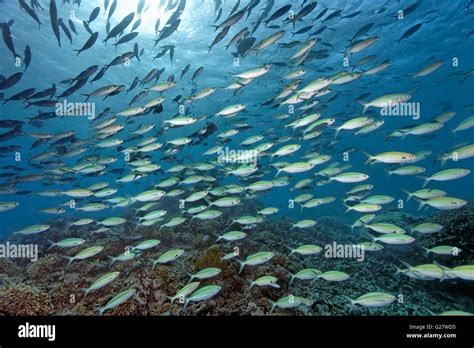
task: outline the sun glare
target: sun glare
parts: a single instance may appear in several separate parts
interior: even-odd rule
[[[159,6],[162,2],[154,0],[149,0],[145,2],[145,5],[140,17],[142,21],[140,26],[137,30],[142,34],[155,34],[155,25],[158,18],[160,18],[160,30],[164,24],[171,14],[172,13],[166,13],[165,10],[166,5]],[[117,2],[117,6],[113,18],[116,20],[120,20],[127,15],[132,12],[136,13],[139,0],[122,0]],[[136,16],[133,23],[139,18]]]

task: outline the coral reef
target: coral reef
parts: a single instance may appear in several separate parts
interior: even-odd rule
[[[54,308],[51,303],[48,291],[21,283],[9,283],[0,288],[0,314],[5,315],[17,316],[38,315],[50,315],[54,313]]]
[[[104,306],[115,294],[132,287],[137,291],[133,299],[105,313],[105,315],[267,315],[271,308],[271,302],[290,294],[313,300],[313,305],[290,309],[275,308],[274,315],[424,315],[452,309],[474,311],[472,300],[472,287],[469,282],[456,279],[442,281],[436,280],[430,281],[414,280],[397,272],[397,267],[402,267],[400,259],[412,265],[437,262],[448,267],[473,263],[470,252],[462,252],[456,257],[427,254],[424,249],[443,244],[453,245],[467,251],[474,249],[474,204],[469,204],[461,209],[436,213],[420,218],[398,211],[391,211],[374,220],[392,223],[411,231],[411,227],[423,222],[441,223],[444,231],[434,234],[413,233],[417,243],[402,246],[384,245],[384,252],[365,252],[363,263],[354,258],[333,258],[325,255],[325,249],[335,241],[339,243],[358,243],[369,240],[362,228],[352,229],[334,217],[319,217],[317,225],[311,229],[291,229],[291,222],[286,218],[271,218],[249,230],[247,238],[234,242],[216,241],[216,235],[234,229],[226,215],[211,221],[189,220],[177,227],[159,229],[159,225],[133,230],[127,225],[112,234],[87,234],[88,245],[105,245],[104,251],[91,259],[74,261],[66,270],[67,261],[63,256],[76,254],[82,247],[65,250],[58,248],[48,251],[44,238],[33,236],[32,241],[42,246],[39,261],[0,259],[0,315],[97,315],[99,307]],[[173,296],[189,282],[189,274],[210,267],[216,267],[223,270],[218,276],[200,281],[201,286],[213,284],[222,286],[221,292],[209,300],[190,303],[183,313],[183,305],[176,301],[172,304],[168,297]],[[369,309],[357,306],[352,310],[348,298],[354,298],[371,291],[389,292],[398,298],[388,307]],[[135,259],[111,265],[106,256],[117,256],[128,246],[136,243],[137,235],[144,239],[158,238],[161,242],[159,247],[145,251]],[[312,281],[296,279],[290,287],[290,274],[309,267],[324,271],[337,270],[349,273],[350,279],[340,282],[331,282],[321,279]],[[239,251],[238,260],[258,251],[271,250],[275,255],[271,261],[258,266],[248,266],[238,275],[239,266],[235,259],[221,261],[222,256],[233,251],[236,246]],[[101,289],[91,291],[84,300],[82,289],[87,287],[100,276],[111,271],[120,271],[120,277]],[[159,265],[152,269],[152,261],[171,248],[183,248],[185,254],[171,263]],[[304,256],[288,253],[290,249],[305,244],[316,244],[324,248],[320,254]],[[249,290],[250,281],[265,275],[272,275],[278,278],[279,287],[255,286]],[[58,240],[69,236],[64,228],[68,220],[62,220],[51,228],[51,239]],[[245,206],[236,208],[242,214],[252,214],[255,207]],[[86,237],[87,229],[76,229],[72,235]],[[15,236],[17,242],[22,240]]]

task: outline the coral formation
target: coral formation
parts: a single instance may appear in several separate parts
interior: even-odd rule
[[[5,315],[17,316],[38,315],[50,315],[54,313],[54,308],[51,303],[49,295],[46,289],[42,289],[22,283],[13,283],[13,282],[0,287],[0,314]]]
[[[137,291],[133,299],[105,313],[105,315],[265,315],[270,312],[271,302],[290,294],[313,300],[313,305],[289,309],[276,308],[273,315],[425,315],[451,309],[474,311],[469,282],[460,280],[430,281],[414,280],[396,272],[402,266],[400,259],[413,265],[435,261],[448,267],[473,263],[468,251],[453,257],[425,253],[424,247],[428,248],[442,244],[454,245],[466,250],[474,250],[474,204],[469,204],[461,209],[431,214],[422,219],[397,211],[388,212],[375,220],[393,223],[411,232],[411,228],[425,221],[443,224],[444,229],[436,235],[413,233],[418,243],[402,246],[384,245],[385,252],[366,252],[364,261],[360,262],[353,258],[332,258],[325,255],[325,247],[335,241],[342,243],[358,243],[369,240],[361,228],[352,229],[333,217],[320,217],[316,226],[309,229],[290,231],[291,223],[287,218],[269,219],[251,229],[246,238],[235,242],[216,241],[216,233],[234,229],[225,215],[213,221],[187,221],[178,227],[159,229],[159,225],[133,231],[125,227],[121,233],[88,235],[89,245],[105,245],[104,252],[91,259],[74,261],[67,270],[64,256],[76,254],[82,247],[67,250],[53,249],[47,252],[44,239],[33,237],[41,247],[40,259],[33,264],[23,260],[0,259],[0,315],[98,315],[98,308],[108,303],[112,297],[124,289],[133,288]],[[183,305],[176,301],[172,304],[168,297],[173,296],[189,282],[189,274],[214,266],[223,270],[218,276],[200,281],[201,286],[215,284],[222,286],[221,292],[210,300],[190,303],[183,313]],[[357,306],[352,310],[348,300],[372,291],[384,291],[396,296],[397,300],[388,307],[369,309]],[[145,251],[133,260],[115,263],[111,266],[106,256],[118,256],[127,246],[135,244],[136,234],[143,239],[159,238],[161,242],[157,248]],[[340,282],[332,282],[322,279],[312,280],[296,280],[289,286],[290,274],[305,268],[315,268],[322,271],[337,270],[349,273],[350,279]],[[237,259],[243,259],[250,254],[269,249],[275,254],[272,260],[259,266],[247,266],[240,275]],[[82,288],[87,288],[97,277],[112,271],[121,271],[120,276],[106,287],[90,292],[84,300]],[[164,252],[173,248],[185,249],[184,255],[170,263],[158,265],[152,270],[152,261]],[[323,248],[320,254],[305,256],[289,253],[289,249],[306,244],[317,244]],[[264,275],[272,275],[278,278],[279,287],[255,286],[249,290],[250,282]],[[59,240],[66,237],[63,227],[68,221],[63,221],[51,228],[52,239]],[[230,260],[220,260],[224,255],[234,251],[237,246],[240,255]],[[242,214],[251,213],[252,207],[239,207]],[[87,229],[82,232],[77,229],[74,236],[85,236]]]

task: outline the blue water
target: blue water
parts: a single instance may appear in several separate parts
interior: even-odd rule
[[[425,1],[403,20],[395,20],[393,14],[411,5],[412,1],[397,3],[376,1],[358,2],[337,1],[323,2],[297,26],[296,30],[311,24],[313,17],[326,7],[343,10],[343,14],[363,11],[353,18],[329,20],[323,24],[332,28],[316,36],[324,43],[330,43],[331,47],[325,47],[318,43],[313,50],[328,48],[329,58],[310,61],[303,65],[308,70],[303,83],[345,69],[342,65],[343,54],[349,39],[359,28],[370,22],[375,24],[366,36],[377,35],[381,38],[376,44],[350,57],[351,63],[369,55],[377,56],[366,68],[389,58],[391,66],[380,74],[363,77],[349,84],[334,87],[334,92],[340,94],[333,103],[323,103],[334,94],[321,97],[322,117],[343,113],[337,120],[359,116],[362,106],[352,100],[366,92],[371,92],[369,99],[386,94],[406,92],[418,87],[418,91],[413,94],[412,101],[420,102],[422,119],[416,122],[409,117],[386,118],[384,127],[369,136],[355,138],[348,132],[342,131],[337,149],[353,147],[372,153],[394,150],[412,152],[422,149],[434,151],[432,159],[452,146],[472,139],[472,130],[460,132],[455,139],[449,132],[461,120],[471,115],[473,109],[464,107],[472,102],[472,79],[455,78],[439,83],[434,82],[452,73],[472,70],[472,35],[467,41],[465,35],[472,30],[472,17],[464,8],[465,2]],[[246,56],[239,68],[233,67],[233,56],[223,46],[238,30],[253,23],[264,6],[263,0],[248,20],[237,23],[225,39],[208,54],[207,49],[215,34],[211,26],[214,16],[214,3],[210,1],[188,1],[178,30],[161,44],[176,45],[173,62],[166,55],[152,62],[150,58],[158,52],[160,44],[153,49],[155,11],[150,0],[150,8],[144,14],[136,41],[145,51],[140,62],[133,58],[129,67],[113,66],[102,79],[86,86],[68,98],[68,102],[84,101],[80,93],[86,93],[106,84],[130,84],[136,75],[142,79],[151,68],[166,68],[162,78],[174,74],[177,81],[184,66],[191,64],[190,70],[177,87],[166,93],[165,112],[157,116],[145,116],[125,130],[134,129],[138,123],[155,122],[177,114],[177,104],[170,102],[177,95],[189,95],[191,90],[190,76],[201,65],[205,71],[197,80],[198,88],[226,86],[233,80],[229,72],[240,72],[270,62],[286,62],[293,49],[282,49],[274,45],[255,56]],[[71,46],[63,33],[60,49],[50,27],[47,11],[37,11],[42,24],[41,28],[13,1],[2,4],[1,21],[16,20],[11,30],[17,51],[22,53],[24,46],[29,43],[32,51],[32,63],[21,81],[4,94],[9,96],[27,88],[45,89],[56,83],[60,94],[63,87],[59,82],[76,75],[88,66],[106,64],[119,54],[134,48],[132,42],[122,45],[115,51],[111,44],[101,44],[106,21],[101,1],[84,1],[80,7],[58,3],[58,16],[65,18],[73,12],[78,35]],[[254,128],[234,137],[231,144],[237,144],[242,140],[272,126],[277,134],[287,134],[278,124],[261,124],[260,120],[279,111],[257,105],[273,97],[282,85],[279,78],[288,68],[275,66],[269,73],[234,96],[228,91],[218,90],[212,97],[191,104],[189,115],[211,115],[229,104],[245,101],[249,114],[242,114]],[[20,201],[20,208],[2,214],[2,233],[8,233],[26,225],[46,221],[48,217],[35,212],[37,207],[53,206],[64,201],[62,197],[52,199],[33,196],[6,195],[2,199]],[[363,166],[364,154],[352,153],[349,163],[355,171],[370,171],[371,183],[375,185],[374,194],[386,194],[402,199],[406,198],[400,189],[417,190],[421,181],[414,177],[387,177],[382,164],[370,168]],[[438,132],[435,139],[418,142],[414,136],[385,143],[380,131],[388,131],[429,120],[444,111],[457,111],[457,116]],[[91,138],[91,122],[84,117],[67,117],[46,121],[43,130],[25,129],[52,133],[75,129],[77,139]],[[71,49],[79,49],[89,36],[79,20],[86,19],[95,6],[101,6],[101,13],[91,25],[92,30],[100,33],[99,40],[92,48],[78,56]],[[434,183],[429,187],[443,187],[451,196],[472,200],[472,190],[464,189],[473,183],[471,176],[458,181]],[[26,165],[28,157],[39,152],[45,146],[29,151],[34,139],[26,136],[3,143],[22,145],[21,175],[39,172]],[[103,101],[94,97],[97,113],[107,107],[117,112],[127,107],[127,103],[139,90],[135,89],[125,97],[121,94]],[[2,118],[24,119],[35,115],[39,109],[33,106],[25,110],[19,102],[12,101],[2,107]],[[285,209],[291,196],[286,188],[275,188],[263,202],[279,202],[280,214],[292,217],[297,212]],[[437,60],[447,61],[439,70],[414,82],[406,76]],[[11,53],[1,44],[0,72],[6,76],[23,69],[14,67]],[[346,189],[344,184],[334,183],[313,190],[317,197],[341,196]],[[302,216],[334,215],[345,219],[342,206],[331,205],[312,211],[305,211]],[[116,24],[123,16],[135,10],[136,1],[119,1],[111,23]],[[133,195],[157,180],[151,176],[140,181],[140,185],[129,184],[119,193]],[[169,137],[185,136],[199,129],[201,123],[170,131]],[[400,43],[396,42],[404,31],[419,22],[425,22],[419,31]],[[17,185],[19,189],[35,191],[46,189],[41,181]],[[190,158],[205,151],[202,147],[185,148],[178,154]],[[255,35],[260,40],[274,31],[261,25]],[[229,122],[210,117],[221,128],[229,128]],[[3,165],[15,164],[12,154],[0,160]],[[222,21],[235,3],[224,3]],[[84,187],[94,182],[97,178],[84,178],[79,185]],[[309,38],[307,33],[293,36],[303,43]],[[426,161],[427,173],[439,168]],[[417,204],[412,201],[405,209],[412,213]],[[117,177],[104,175],[99,179],[112,182]],[[342,154],[333,153],[333,161],[342,161]],[[159,15],[166,19],[172,13],[160,10]],[[463,167],[472,168],[472,160],[464,160]],[[116,155],[116,150],[104,150],[102,154]],[[290,183],[296,183],[305,174],[298,174]],[[123,162],[120,158],[111,168],[121,167]],[[280,42],[289,42],[292,38],[288,33]],[[452,67],[451,61],[458,58],[459,67]],[[277,1],[272,11],[283,5],[283,1]],[[75,185],[62,185],[61,189],[69,189]],[[322,27],[318,19],[313,28]],[[214,145],[211,138],[208,149]],[[75,160],[66,159],[68,165]]]
[[[36,192],[51,190],[65,191],[76,188],[86,188],[95,183],[105,181],[118,190],[114,196],[131,197],[174,175],[165,171],[175,165],[216,161],[217,157],[202,155],[217,144],[235,150],[243,149],[238,143],[251,136],[262,134],[264,139],[253,146],[267,142],[276,144],[267,151],[269,155],[284,145],[299,143],[302,147],[296,153],[272,160],[292,163],[303,161],[302,156],[311,151],[331,155],[331,160],[303,173],[293,174],[281,173],[278,177],[289,176],[289,185],[282,187],[275,187],[250,199],[248,191],[239,195],[247,213],[256,215],[254,207],[278,207],[280,212],[266,218],[277,221],[287,217],[292,223],[305,219],[335,218],[345,224],[351,224],[364,214],[353,211],[347,212],[342,200],[350,189],[362,184],[375,186],[369,195],[389,195],[395,199],[377,214],[381,216],[390,211],[400,211],[421,219],[440,211],[431,207],[418,211],[418,203],[413,199],[408,202],[402,189],[413,192],[421,188],[424,181],[416,176],[387,175],[387,170],[398,166],[385,164],[365,165],[366,157],[363,152],[373,155],[389,151],[409,152],[432,151],[428,158],[415,164],[426,169],[422,176],[429,176],[444,169],[459,168],[474,170],[474,158],[466,158],[457,162],[449,161],[442,168],[439,157],[459,147],[472,144],[474,128],[452,133],[458,124],[474,114],[474,78],[468,73],[474,70],[473,8],[465,8],[469,1],[419,1],[419,6],[402,19],[396,19],[397,11],[411,7],[417,1],[319,1],[317,7],[294,26],[283,22],[284,16],[269,23],[270,29],[262,23],[252,35],[258,42],[279,30],[287,31],[282,39],[259,52],[240,57],[239,66],[235,66],[235,46],[225,47],[236,33],[245,27],[252,29],[269,1],[259,1],[247,19],[247,14],[231,27],[225,38],[208,51],[213,39],[220,31],[211,26],[224,22],[234,5],[235,1],[187,0],[178,30],[154,47],[156,18],[160,18],[160,30],[174,11],[171,1],[145,1],[137,38],[115,48],[113,38],[105,45],[107,18],[103,1],[93,0],[76,5],[57,1],[58,17],[74,22],[78,35],[73,34],[72,46],[61,28],[61,48],[51,29],[48,1],[41,1],[45,10],[35,9],[41,23],[40,27],[14,0],[0,3],[0,22],[4,23],[14,20],[10,30],[16,52],[22,56],[26,45],[31,47],[32,61],[19,83],[2,91],[4,99],[28,88],[36,88],[36,93],[56,83],[58,97],[69,85],[61,83],[95,64],[100,67],[79,91],[66,98],[67,102],[85,102],[84,95],[106,85],[124,85],[127,90],[136,76],[142,80],[151,69],[165,69],[158,82],[163,82],[174,76],[177,86],[164,92],[163,113],[127,118],[118,116],[116,123],[126,127],[111,138],[124,139],[122,146],[105,149],[94,148],[94,125],[129,107],[130,100],[143,89],[140,85],[131,92],[108,97],[90,97],[98,114],[107,107],[112,111],[99,121],[82,116],[56,118],[44,121],[41,128],[35,127],[26,119],[54,109],[34,106],[26,108],[22,101],[12,101],[0,106],[0,120],[11,119],[24,121],[22,136],[0,142],[0,146],[20,145],[21,161],[15,162],[14,152],[0,156],[0,174],[15,172],[4,166],[20,166],[19,176],[43,173],[29,162],[32,157],[50,150],[49,143],[30,149],[35,140],[29,133],[56,133],[73,130],[77,140],[92,140],[85,153],[71,158],[55,157],[71,168],[87,155],[118,156],[118,161],[106,167],[102,175],[85,177],[74,173],[63,175],[73,181],[61,184],[49,179],[19,184],[14,175],[0,178],[0,186],[11,184],[19,193],[0,195],[0,201],[20,202],[18,208],[0,213],[0,235],[8,238],[13,232],[34,224],[55,224],[55,219],[65,219],[70,222],[87,217],[99,221],[105,218],[130,214],[142,203],[135,203],[123,208],[111,208],[93,213],[75,211],[66,207],[66,214],[55,216],[40,213],[38,209],[58,207],[70,199],[65,196],[50,198],[38,196]],[[260,105],[277,96],[287,83],[281,77],[293,69],[305,69],[299,89],[319,77],[329,78],[341,71],[362,72],[388,59],[391,66],[375,75],[364,75],[350,83],[329,86],[331,92],[318,98],[319,104],[305,113],[298,110],[285,120],[277,121],[272,117],[289,111],[288,106]],[[115,181],[131,171],[120,149],[136,146],[140,140],[127,140],[140,125],[156,124],[156,128],[142,137],[157,136],[160,143],[180,137],[187,137],[202,129],[207,121],[217,125],[217,131],[200,144],[181,146],[170,161],[162,160],[169,145],[148,154],[163,170],[132,183],[119,184]],[[370,107],[366,115],[385,122],[381,128],[364,136],[354,136],[355,130],[343,130],[335,137],[335,127],[362,114],[363,106],[354,99],[366,93],[365,103],[391,93],[411,94],[410,103],[420,103],[421,119],[413,119],[412,115],[383,117],[378,108]],[[208,187],[216,188],[229,184],[247,185],[258,180],[274,180],[276,172],[266,157],[259,157],[257,173],[244,180],[236,176],[225,176],[220,167],[204,174],[216,178],[214,182],[163,189],[183,188],[187,191],[180,198]],[[164,130],[164,121],[180,115],[179,102],[172,102],[175,97],[182,96],[181,100],[207,87],[218,88],[211,96],[185,105],[187,116],[197,117],[205,116],[205,120],[187,126]],[[319,137],[309,141],[301,140],[302,130],[295,131],[284,126],[309,113],[320,113],[322,118],[336,118],[332,127],[322,129]],[[428,187],[445,190],[448,196],[472,202],[474,198],[474,177],[472,172],[463,178],[442,182],[431,181]],[[316,185],[325,177],[313,175],[329,165],[350,166],[346,171],[367,173],[370,180],[351,184],[333,181],[326,185]],[[385,139],[395,130],[430,122],[437,116],[449,110],[457,114],[439,130],[427,135],[409,135],[403,138]],[[270,71],[235,93],[224,89],[236,79],[232,76],[267,64],[272,63]],[[134,50],[134,44],[145,50],[139,61],[134,56],[129,63],[110,67],[101,80],[89,82],[103,66],[121,54]],[[314,208],[289,207],[290,200],[303,193],[311,193],[316,198],[331,196],[337,198],[334,202]],[[5,44],[0,43],[0,74],[6,77],[24,70],[23,64],[16,66],[12,54]],[[360,52],[345,55],[357,30],[370,23],[374,26],[356,40],[379,36],[379,40]],[[89,26],[100,35],[94,46],[78,55],[72,49],[80,49],[90,37],[82,23],[98,5],[101,13]],[[289,59],[308,39],[317,38],[319,42],[310,50],[317,57],[310,57],[297,67],[292,67]],[[137,10],[138,0],[119,0],[110,22],[111,29],[126,15]],[[221,144],[216,134],[234,127],[238,123],[248,123],[250,127]],[[266,18],[287,3],[296,13],[311,2],[275,0]],[[214,115],[224,108],[237,103],[244,103],[247,110],[227,119]],[[435,61],[443,61],[444,65],[430,74],[414,79],[410,76]],[[170,199],[156,208],[177,212],[179,199]],[[214,208],[234,219],[245,214],[237,208]],[[303,190],[289,190],[303,178],[314,178],[310,187]],[[168,53],[153,61],[165,45],[174,45],[173,59]],[[423,23],[421,28],[412,35],[398,42],[404,33],[418,23]],[[160,93],[153,92],[132,106],[140,106]],[[374,55],[374,59],[361,67],[352,66],[362,59]],[[92,197],[77,201],[79,205],[104,200]],[[190,77],[201,66],[204,72],[193,82]],[[282,136],[292,136],[291,140],[280,144],[274,143]],[[314,28],[303,34],[291,34],[310,25]],[[346,162],[342,149],[354,148]],[[281,48],[282,43],[301,42],[290,48]],[[188,63],[191,67],[181,81],[181,73]],[[328,26],[321,34],[309,35],[323,26]],[[325,19],[337,10],[343,11],[333,19]],[[217,22],[215,8],[221,8],[222,14]],[[167,213],[164,223],[178,215]],[[239,11],[250,3],[245,0],[240,3]],[[202,200],[186,207],[207,204]],[[111,171],[121,168],[125,169],[120,175]],[[124,33],[129,33],[136,16]],[[0,133],[7,132],[9,128],[0,128]],[[321,50],[329,56],[320,58]],[[328,7],[327,13],[315,20]]]

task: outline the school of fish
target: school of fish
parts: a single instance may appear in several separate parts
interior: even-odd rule
[[[100,276],[83,291],[85,297],[122,276],[113,265],[138,259],[152,269],[159,266],[173,267],[173,262],[185,254],[187,245],[160,251],[160,239],[138,240],[133,246],[125,239],[123,254],[107,255],[107,245],[92,244],[86,236],[74,234],[74,229],[87,226],[92,234],[120,232],[128,221],[121,213],[133,209],[135,230],[152,226],[158,231],[171,228],[178,234],[182,223],[232,217],[227,230],[218,232],[215,243],[224,243],[229,253],[222,258],[236,263],[235,273],[247,279],[249,292],[254,286],[279,288],[279,279],[271,274],[255,279],[251,270],[272,260],[275,253],[263,246],[258,250],[238,250],[239,241],[249,236],[254,228],[280,213],[281,201],[247,215],[234,214],[234,207],[255,202],[270,192],[287,192],[296,207],[292,212],[289,234],[317,227],[320,205],[340,205],[354,219],[351,229],[361,231],[360,245],[367,252],[381,252],[386,245],[402,248],[426,234],[442,233],[444,226],[427,221],[407,229],[388,222],[372,222],[377,215],[396,205],[399,198],[384,193],[384,188],[370,183],[374,173],[383,172],[388,182],[397,175],[419,184],[416,191],[399,187],[406,205],[417,203],[419,211],[460,209],[469,203],[469,197],[456,197],[441,189],[443,182],[455,180],[461,185],[472,185],[474,142],[456,143],[456,136],[473,133],[474,117],[468,114],[472,107],[442,110],[436,115],[423,115],[407,127],[397,127],[396,121],[379,116],[382,109],[414,102],[431,103],[418,99],[419,81],[432,78],[432,85],[455,79],[468,88],[473,71],[463,67],[449,74],[450,59],[432,56],[409,72],[394,72],[413,84],[411,90],[401,90],[389,79],[391,94],[365,89],[358,83],[384,79],[397,63],[376,48],[383,43],[402,46],[420,38],[436,9],[427,10],[419,0],[380,5],[374,14],[346,40],[347,47],[333,47],[331,37],[338,34],[338,21],[357,19],[362,11],[350,11],[351,6],[335,9],[321,1],[236,0],[232,2],[220,0],[104,0],[86,14],[80,0],[18,0],[18,15],[36,23],[44,40],[55,42],[57,55],[72,53],[77,62],[90,62],[89,67],[60,80],[52,67],[51,84],[40,90],[22,84],[22,80],[40,60],[41,43],[31,42],[23,48],[14,33],[21,29],[14,18],[2,18],[3,51],[11,55],[11,66],[3,66],[0,81],[2,108],[13,104],[17,113],[0,113],[0,160],[2,176],[0,212],[7,219],[9,210],[22,209],[21,195],[33,200],[40,195],[51,203],[23,213],[37,215],[39,223],[8,232],[27,237],[40,234],[51,251],[63,253],[65,269],[103,254],[110,258],[110,272]],[[401,260],[397,274],[420,280],[474,280],[474,265],[463,264],[450,268],[431,260],[430,254],[453,256],[466,251],[462,245],[434,245],[426,250],[427,264],[411,265]],[[187,44],[171,40],[183,25],[186,13],[197,3],[208,7],[208,16],[200,19],[216,32],[199,40],[204,60],[182,66],[176,58]],[[194,302],[205,301],[221,294],[222,284],[211,281],[223,271],[218,268],[206,268],[193,273],[190,264],[188,284],[175,294],[168,294],[172,304],[182,306],[183,313]],[[87,137],[79,136],[75,125],[60,132],[48,132],[49,123],[68,117],[57,113],[58,104],[68,99],[86,103],[105,102],[109,105],[87,119]],[[352,275],[338,270],[307,268],[290,275],[290,286],[295,280],[343,282]],[[359,293],[355,288],[352,298],[347,298],[347,306],[382,307],[396,302],[396,294],[383,292]],[[406,152],[407,144],[434,136],[449,129],[453,147]],[[48,233],[58,215],[69,216],[71,237],[61,240],[49,240]],[[134,298],[137,289],[131,287],[110,296],[109,303],[98,303],[100,315]],[[272,310],[312,306],[313,300],[291,294],[271,302]],[[318,257],[322,249],[317,240],[308,245],[288,245],[288,254],[305,258]],[[210,84],[203,78],[211,68],[204,64],[206,55],[222,57],[221,79]],[[338,103],[343,96],[351,95],[351,112],[328,113],[325,106]],[[153,9],[161,12],[151,35],[142,34],[143,20]],[[387,37],[373,18],[382,17],[395,28],[397,38]],[[147,73],[124,82],[128,64],[139,64]],[[353,145],[366,137],[385,139],[385,148]],[[344,195],[318,196],[320,188],[344,186]],[[117,53],[111,61],[93,53],[99,45]],[[260,88],[260,102],[245,102],[248,88]],[[318,65],[339,54],[341,65],[315,69],[313,63]],[[123,17],[116,15],[126,1],[137,8]],[[170,213],[167,197],[179,208],[180,214]],[[101,82],[109,75],[121,83],[108,84]],[[18,152],[28,158],[17,163],[13,162]],[[464,315],[470,313],[448,310],[445,315]],[[45,190],[32,190],[28,185],[43,185]],[[278,89],[268,86],[269,80],[278,85]],[[140,188],[138,193],[130,194],[130,188]],[[77,103],[70,112],[79,114]],[[66,17],[74,9],[76,18]],[[309,210],[313,218],[302,218]],[[463,11],[471,11],[471,1]],[[153,185],[140,183],[152,179]]]

